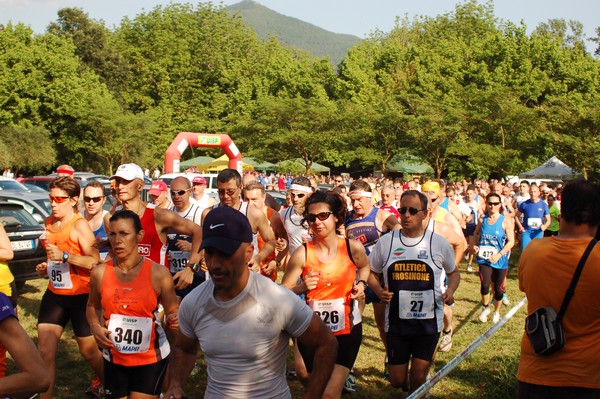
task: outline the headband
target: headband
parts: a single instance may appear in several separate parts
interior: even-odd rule
[[[359,196],[372,198],[373,197],[372,192],[357,190],[353,190],[355,191],[351,191],[348,195],[350,197],[355,196]]]
[[[312,188],[297,184],[293,184],[288,188],[291,190],[295,190],[307,193],[312,193]]]
[[[69,169],[57,169],[57,173],[62,173],[70,175],[73,175],[74,173],[74,171]]]

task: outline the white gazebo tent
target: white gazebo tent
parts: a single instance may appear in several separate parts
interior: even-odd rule
[[[557,180],[572,180],[582,176],[574,171],[567,165],[560,160],[555,155],[541,165],[529,171],[519,174],[519,178],[524,179]]]

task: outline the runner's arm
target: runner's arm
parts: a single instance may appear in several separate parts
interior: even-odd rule
[[[321,398],[332,373],[337,355],[338,346],[336,338],[328,329],[321,319],[317,316],[313,314],[311,322],[308,328],[303,334],[298,337],[299,341],[308,346],[311,346],[315,348],[313,369],[310,375],[308,383],[304,393],[303,398]]]
[[[27,395],[46,391],[50,383],[50,379],[48,371],[36,347],[31,339],[15,317],[10,316],[0,322],[0,340],[6,349],[10,354],[20,372],[13,373],[0,379],[0,394],[2,397]]]
[[[179,399],[183,397],[183,388],[194,366],[198,353],[199,345],[198,340],[194,337],[187,337],[178,329],[174,345],[172,347],[171,358],[169,362],[169,387],[164,396],[166,398],[172,398]]]

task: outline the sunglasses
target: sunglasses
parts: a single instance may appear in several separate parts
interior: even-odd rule
[[[232,197],[237,192],[237,188],[235,189],[219,189],[217,190],[219,195],[226,195]]]
[[[105,196],[94,197],[84,196],[84,202],[89,203],[89,202],[96,203],[101,201],[104,197]]]
[[[69,200],[72,197],[66,196],[52,196],[50,195],[49,197],[50,203],[54,202],[58,204],[61,204]]]
[[[291,198],[296,198],[294,197],[303,198],[307,195],[304,193],[300,193],[298,194],[294,193],[290,193]],[[325,219],[320,219],[323,220]]]
[[[336,183],[342,183],[342,180],[335,180]]]
[[[175,191],[171,190],[170,192],[171,196],[182,196],[186,193],[192,189],[187,189],[185,190],[181,190]]]
[[[402,207],[398,209],[398,210],[401,215],[403,215],[408,211],[409,214],[414,216],[415,215],[419,212],[422,211],[424,211],[424,209],[419,209],[411,207]]]
[[[329,216],[333,214],[334,213],[330,211],[328,212],[323,212],[316,214],[307,214],[306,219],[309,223],[314,223],[318,218],[320,221],[324,221],[329,218]]]
[[[487,205],[490,206],[495,206],[500,205],[500,202],[488,202]]]

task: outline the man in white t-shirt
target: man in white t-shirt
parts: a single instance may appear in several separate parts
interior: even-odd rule
[[[305,393],[307,397],[321,397],[332,371],[337,353],[337,341],[318,316],[314,315],[311,309],[293,293],[257,273],[250,273],[247,264],[253,255],[252,230],[247,218],[233,207],[217,207],[208,213],[204,219],[202,247],[211,279],[199,286],[183,299],[179,311],[179,329],[170,364],[170,386],[164,397],[179,399],[183,396],[183,386],[193,367],[199,346],[203,350],[208,369],[208,384],[203,398],[290,398],[291,394],[286,381],[285,369],[290,335],[307,345],[314,346],[316,362]]]

